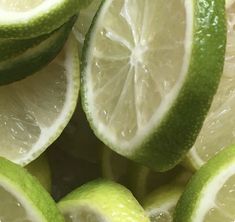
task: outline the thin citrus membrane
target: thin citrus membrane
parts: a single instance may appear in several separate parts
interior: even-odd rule
[[[227,45],[226,52],[224,69],[222,77],[219,86],[218,90],[213,100],[212,105],[201,130],[195,143],[187,156],[187,160],[189,164],[194,170],[199,168],[211,158],[220,151],[231,144],[234,144],[235,140],[235,118],[234,114],[235,102],[235,80],[234,76],[235,70],[235,46],[234,42],[235,36],[235,1],[233,0],[231,1],[227,1],[227,25],[228,29],[227,34]]]
[[[92,127],[97,136],[107,145],[119,153],[130,158],[146,164],[158,170],[165,170],[174,166],[180,159],[194,139],[206,112],[209,107],[211,97],[214,93],[218,82],[222,67],[222,60],[224,51],[223,18],[222,13],[219,21],[220,25],[214,29],[210,28],[211,35],[202,41],[193,43],[193,42],[206,37],[202,33],[208,29],[193,33],[193,26],[196,20],[193,16],[204,16],[192,10],[200,10],[201,5],[194,6],[192,1],[173,1],[166,5],[164,0],[152,1],[117,0],[119,1],[106,0],[94,20],[85,44],[83,57],[82,98],[83,106]],[[209,55],[201,55],[200,42],[207,46],[209,50],[203,50],[203,52],[209,53],[215,50],[218,57],[209,56],[213,60],[217,60],[218,67],[210,66],[209,60],[195,61]],[[198,30],[207,27],[197,23]],[[211,9],[209,13],[213,12],[214,5],[210,5]],[[204,76],[211,72],[210,79]],[[213,40],[207,38],[218,36]],[[212,46],[208,43],[215,40]],[[180,134],[184,129],[187,133]],[[194,107],[189,112],[188,107]],[[215,17],[211,16],[211,22]],[[217,35],[219,29],[221,35]],[[205,84],[207,88],[201,88]],[[194,85],[200,82],[199,86]],[[200,52],[200,57],[196,55]],[[196,37],[197,33],[201,35]],[[201,89],[197,90],[200,85]]]
[[[0,155],[5,157],[17,163],[24,165],[36,158],[58,137],[69,120],[75,108],[78,95],[79,85],[79,64],[77,48],[77,44],[73,36],[70,37],[63,51],[46,67],[37,73],[21,81],[8,85],[0,87],[0,98],[1,102],[0,107],[0,134],[2,139],[0,141]]]

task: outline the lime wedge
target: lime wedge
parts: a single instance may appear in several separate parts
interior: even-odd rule
[[[63,222],[64,220],[56,206],[55,202],[53,200],[50,196],[43,188],[36,179],[31,176],[25,169],[1,157],[0,158],[0,197],[1,201],[0,206],[0,221],[7,221],[11,222],[15,221],[34,222]]]
[[[80,6],[81,8],[82,1],[74,0],[0,0],[0,38],[18,38],[23,39],[30,38],[38,36],[49,33],[63,25],[66,22],[74,15],[78,13]]]
[[[75,38],[71,35],[63,51],[47,66],[39,72],[25,79],[12,84],[0,87],[0,98],[1,102],[0,107],[0,134],[2,139],[0,141],[0,155],[17,163],[24,165],[35,159],[59,136],[71,117],[76,105],[79,88],[79,63],[77,45]]]
[[[144,208],[147,213],[149,218],[151,222],[172,222],[173,220],[173,214],[177,203],[185,187],[173,184],[171,184],[159,188],[154,191],[146,197],[143,203]]]
[[[220,152],[214,157],[209,160],[205,165],[200,168],[187,185],[185,190],[177,205],[174,217],[174,222],[221,222],[233,221],[235,217],[235,194],[234,190],[235,178],[235,145]]]
[[[152,1],[148,0],[139,1],[131,0],[105,0],[93,21],[93,24],[86,39],[83,57],[82,86],[82,100],[84,109],[91,126],[98,137],[108,146],[120,154],[145,165],[158,171],[164,171],[174,167],[183,157],[192,145],[199,131],[217,88],[223,67],[226,37],[226,24],[224,12],[224,1],[216,1],[206,0],[201,3],[194,1],[183,1],[179,0],[168,2],[161,0]]]
[[[235,70],[235,44],[234,40],[235,36],[235,31],[234,27],[235,23],[235,1],[234,0],[230,1],[227,1],[227,25],[228,29],[227,34],[227,46],[226,53],[224,70],[218,90],[214,98],[212,105],[198,137],[194,145],[187,156],[187,160],[188,164],[192,169],[197,170],[218,152],[231,144],[235,144],[235,119],[233,111],[235,108],[235,80],[234,76]]]
[[[121,185],[116,183],[104,180],[97,180],[88,183],[70,193],[57,204],[59,208],[65,217],[65,222],[92,222],[90,221],[99,222],[140,222],[149,222],[149,221],[143,209],[135,199],[132,195],[131,192]]]
[[[0,41],[0,50],[2,47],[2,61],[0,58],[0,85],[10,83],[14,81],[22,79],[29,75],[33,74],[41,69],[53,60],[63,47],[68,37],[74,23],[76,17],[74,17],[59,29],[55,31],[51,34],[45,36],[49,36],[44,40],[44,36],[35,38],[33,40],[29,40],[29,44],[26,40],[11,40],[9,39]],[[7,44],[4,48],[4,44]]]

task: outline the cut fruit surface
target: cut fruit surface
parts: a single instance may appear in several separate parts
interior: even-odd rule
[[[193,143],[201,126],[217,87],[223,67],[226,35],[225,28],[224,1],[206,1],[207,7],[194,1],[187,1],[179,0],[168,3],[164,0],[153,1],[149,0],[140,1],[132,0],[106,0],[102,5],[94,20],[85,42],[83,58],[82,93],[83,106],[91,126],[98,137],[107,145],[120,154],[160,171],[164,171],[176,165]],[[209,22],[203,18],[210,16]]]
[[[149,217],[151,222],[172,222],[173,220],[173,214],[177,203],[184,189],[184,187],[176,184],[170,184],[172,185],[167,185],[159,188],[154,191],[148,195],[145,199],[143,203],[143,206]]]
[[[36,179],[31,176],[28,172],[19,166],[10,162],[1,157],[0,160],[0,197],[1,201],[0,206],[0,221],[7,221],[11,222],[15,221],[34,222],[63,222],[64,220],[62,216],[57,208],[55,203],[48,193],[46,192]]]
[[[24,165],[35,159],[58,137],[71,117],[76,105],[79,88],[79,63],[77,45],[75,38],[71,35],[63,51],[47,66],[37,73],[23,80],[4,86],[0,86],[0,133],[1,137],[0,146],[0,155],[17,163]]]
[[[222,151],[210,160],[203,166],[198,170],[186,187],[184,192],[177,205],[174,217],[174,222],[220,222],[226,222],[233,221],[235,217],[235,194],[234,190],[235,178],[235,146],[227,148]]]
[[[235,80],[234,76],[235,72],[235,40],[234,42],[235,34],[235,0],[229,1],[229,0],[225,3],[227,3],[227,44],[224,70],[218,90],[213,100],[213,102],[199,135],[194,145],[187,156],[188,165],[195,170],[199,169],[205,163],[217,153],[221,150],[235,142],[235,118],[234,114],[235,102]]]
[[[0,38],[30,38],[38,36],[49,33],[63,25],[66,22],[74,15],[78,12],[80,7],[82,6],[83,2],[78,0],[0,0]]]
[[[66,222],[92,222],[90,221],[99,222],[149,222],[149,220],[145,213],[143,209],[135,199],[129,190],[124,187],[123,186],[113,182],[105,180],[97,180],[88,183],[75,190],[69,194],[58,203],[59,208],[65,217]]]

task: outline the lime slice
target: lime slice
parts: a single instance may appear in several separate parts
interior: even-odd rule
[[[49,65],[36,74],[18,82],[5,86],[0,86],[0,98],[1,102],[0,107],[0,133],[1,137],[0,144],[0,155],[17,163],[24,165],[35,159],[58,137],[68,122],[75,108],[78,95],[79,85],[79,63],[77,45],[76,40],[71,36],[64,49]]]
[[[31,173],[34,177],[35,176],[45,189],[49,192],[51,191],[51,172],[48,160],[46,155],[44,154],[43,154],[35,160],[26,166],[26,168],[30,174]]]
[[[139,1],[131,0],[106,0],[102,5],[94,20],[89,35],[86,39],[83,58],[82,93],[83,106],[91,126],[98,137],[108,146],[120,154],[157,170],[162,171],[172,168],[177,164],[192,145],[203,122],[218,84],[223,67],[226,35],[226,25],[224,11],[224,1],[215,1],[205,0],[203,4],[196,1],[183,1],[179,0],[168,2],[161,0],[152,1],[148,0]]]
[[[26,170],[17,165],[12,163],[4,158],[0,157],[0,197],[1,201],[0,208],[0,221],[9,221],[42,222],[63,222],[64,220],[57,208],[55,203],[47,192],[43,188],[36,179],[31,176]]]
[[[210,160],[203,166],[202,166],[192,178],[186,187],[184,192],[177,205],[174,218],[174,222],[183,222],[221,222],[234,221],[235,215],[235,194],[234,190],[235,176],[235,146],[225,149],[218,154]]]
[[[7,52],[1,51],[4,55],[8,57],[7,59],[3,59],[0,63],[0,85],[10,83],[14,81],[22,79],[29,75],[34,73],[42,68],[54,59],[61,50],[70,32],[76,18],[72,18],[72,19],[58,30],[54,32],[50,35],[44,41],[40,41],[43,37],[35,39],[35,43],[31,47],[27,47],[26,40],[3,40],[2,44],[8,44]],[[24,49],[20,49],[20,43],[23,43],[22,47],[27,49],[21,51]],[[31,44],[33,43],[31,39]]]
[[[179,185],[171,184],[172,185],[167,185],[157,189],[150,194],[146,197],[143,203],[143,206],[149,217],[151,222],[172,222],[173,220],[173,214],[177,203],[184,189],[184,187]]]
[[[79,221],[88,222],[92,221],[99,222],[131,222],[135,221],[142,222],[149,222],[149,221],[143,209],[128,190],[123,186],[116,183],[104,180],[97,180],[88,183],[77,189],[68,195],[59,202],[58,206],[61,211],[65,217],[66,222],[81,222]]]
[[[78,12],[82,1],[74,0],[2,0],[0,3],[0,38],[30,38],[38,36],[49,33],[63,25],[67,21],[74,15]]]
[[[194,145],[187,156],[189,165],[194,169],[198,169],[212,157],[221,150],[230,145],[235,143],[235,118],[233,110],[235,109],[235,80],[234,76],[235,70],[235,44],[234,40],[235,36],[235,31],[234,27],[235,23],[235,0],[231,1],[227,1],[227,25],[228,29],[227,34],[227,45],[224,70],[218,90],[214,98],[212,105],[198,137]]]
[[[79,16],[76,23],[75,24],[73,30],[73,32],[80,45],[83,46],[85,38],[86,35],[91,25],[93,18],[99,7],[102,1],[103,0],[93,0],[92,2],[87,8],[83,9],[79,12]],[[80,49],[80,53],[81,55],[81,51]],[[79,48],[82,49],[82,47]]]

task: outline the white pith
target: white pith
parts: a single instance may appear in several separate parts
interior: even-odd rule
[[[2,127],[2,129],[5,134],[12,138],[12,143],[5,138],[1,140],[0,154],[14,162],[19,164],[24,165],[35,159],[37,157],[59,136],[69,120],[75,108],[79,89],[79,68],[78,63],[77,45],[73,36],[71,36],[66,44],[66,48],[64,50],[65,57],[64,61],[60,61],[58,57],[52,62],[58,62],[60,67],[66,70],[63,73],[66,80],[64,87],[65,91],[65,97],[61,109],[57,110],[53,117],[54,118],[51,124],[43,125],[41,123],[52,116],[47,117],[48,110],[44,109],[39,113],[35,113],[30,109],[25,111],[25,114],[29,112],[34,119],[30,122],[28,124],[32,124],[37,130],[37,135],[27,131],[27,123],[24,119],[16,119],[13,127],[9,129],[12,123],[11,110],[8,110],[8,114],[2,117],[1,123],[6,126]],[[36,107],[40,108],[40,104],[35,100],[33,104],[22,91],[20,95],[22,95],[22,101],[31,105]],[[16,109],[23,113],[22,107],[17,107],[17,106],[13,108],[14,115],[16,115],[15,110]],[[33,136],[33,140],[27,140],[29,133]],[[54,105],[55,109],[57,109],[57,107],[60,101],[56,101]],[[9,89],[15,90],[14,85],[4,86],[5,87],[13,87]],[[27,78],[21,81],[30,81]],[[2,144],[8,144],[10,147],[5,146]],[[14,100],[9,102],[11,102],[15,105]],[[18,136],[18,131],[20,131],[20,136]],[[25,147],[21,144],[26,144]],[[56,79],[54,80],[58,81],[60,80]]]
[[[189,221],[198,222],[203,222],[207,213],[209,212],[209,210],[216,206],[216,198],[218,194],[226,182],[230,177],[234,176],[235,172],[235,164],[233,163],[228,164],[230,165],[225,166],[215,175],[210,179],[200,192],[197,198],[197,203],[191,215],[191,220]],[[230,197],[235,198],[234,195]],[[232,195],[230,194],[224,194],[227,195]],[[226,215],[226,212],[223,213]]]
[[[19,12],[7,11],[0,8],[0,23],[6,24],[19,23],[29,21],[33,18],[31,17],[39,17],[37,16],[50,12],[48,11],[52,11],[58,7],[63,6],[63,4],[65,4],[67,0],[46,0],[36,7],[28,11],[24,12]]]
[[[226,0],[227,16],[228,20],[227,25],[228,29],[227,34],[227,46],[226,50],[224,70],[217,92],[214,97],[211,107],[204,122],[203,126],[200,132],[194,145],[188,154],[188,159],[191,165],[194,169],[198,169],[204,164],[211,158],[221,150],[230,145],[235,143],[235,120],[233,111],[235,107],[235,83],[234,79],[235,67],[234,63],[235,59],[235,46],[234,42],[235,34],[235,0]]]
[[[85,89],[86,95],[87,109],[94,126],[96,127],[96,131],[107,141],[115,147],[119,148],[128,155],[137,147],[150,132],[160,124],[165,115],[171,108],[173,104],[177,98],[179,92],[184,83],[190,63],[190,59],[192,46],[193,24],[193,5],[192,1],[185,1],[185,6],[186,16],[185,20],[186,26],[186,30],[184,42],[184,54],[183,63],[181,67],[181,71],[174,87],[164,96],[164,100],[156,109],[154,114],[151,119],[147,124],[139,126],[137,131],[133,137],[129,140],[120,140],[109,128],[109,127],[99,121],[98,115],[96,111],[96,104],[94,104],[94,93],[91,89],[93,88],[92,84],[91,76],[96,74],[91,72],[91,66],[93,55],[98,56],[94,43],[96,37],[96,33],[102,25],[103,20],[105,20],[106,13],[109,11],[109,8],[113,1],[109,0],[110,1],[106,1],[101,10],[98,17],[92,33],[87,54],[87,63],[88,65],[85,71],[86,75],[86,79],[85,80],[87,85]],[[148,49],[137,44],[133,50],[131,55],[129,58],[129,62],[134,68],[137,62],[141,62],[143,53]],[[125,41],[118,36],[114,35],[110,32],[109,34],[113,39],[123,43],[127,48],[132,48],[127,41]],[[115,54],[113,58],[115,61]],[[122,69],[126,69],[123,66]],[[138,110],[137,112],[137,118],[138,116]]]
[[[31,202],[31,200],[25,195],[23,190],[7,178],[0,176],[0,187],[1,187],[9,193],[12,194],[13,198],[14,196],[20,204],[25,210],[27,214],[26,215],[28,220],[35,222],[42,222],[46,221],[44,216],[43,215],[37,208],[35,204],[36,203]],[[14,212],[11,213],[14,214]],[[18,219],[17,217],[16,220]],[[6,201],[5,199],[4,201]]]

